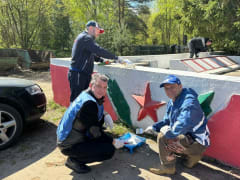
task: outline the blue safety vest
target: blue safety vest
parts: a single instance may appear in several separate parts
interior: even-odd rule
[[[85,102],[90,100],[95,102],[97,104],[98,108],[98,118],[99,122],[102,118],[104,109],[103,105],[104,104],[100,105],[95,101],[97,100],[88,93],[84,91],[71,103],[71,104],[66,111],[63,116],[58,126],[57,131],[57,135],[58,141],[63,141],[67,138],[70,133],[72,129],[73,124],[77,114]]]

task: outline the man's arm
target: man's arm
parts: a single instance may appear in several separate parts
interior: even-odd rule
[[[163,126],[168,125],[169,125],[169,120],[168,115],[169,114],[165,113],[164,118],[160,121],[156,123],[153,125],[153,129],[158,132],[160,132],[160,130]]]
[[[158,132],[160,132],[160,130],[163,126],[171,124],[170,123],[169,118],[169,114],[170,104],[168,101],[167,108],[166,112],[162,120],[158,122],[153,125],[153,129]]]
[[[86,49],[93,53],[94,53],[98,56],[109,59],[118,59],[118,57],[111,53],[106,50],[98,45],[98,44],[94,42],[94,40],[89,37],[88,39],[87,37],[86,44]]]
[[[98,56],[94,56],[94,61],[99,62],[104,62],[104,60]]]

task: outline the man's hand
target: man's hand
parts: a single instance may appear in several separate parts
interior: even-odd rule
[[[107,113],[104,117],[104,121],[107,128],[108,127],[112,130],[114,125],[113,121],[110,115],[108,114]]]
[[[168,131],[172,130],[170,128],[170,126],[166,125],[164,126],[160,129],[161,130],[159,131],[165,135]]]
[[[113,140],[113,144],[116,149],[120,149],[120,148],[124,147],[124,141],[123,140],[115,139]]]
[[[97,138],[101,136],[100,128],[97,126],[93,126],[91,127],[90,127],[89,131],[91,135],[95,138]]]
[[[133,64],[133,62],[127,59],[125,59],[119,56],[117,60],[115,61],[116,63],[125,64]]]
[[[143,133],[151,135],[155,135],[156,137],[157,133],[153,128],[153,126],[148,126],[143,132]]]
[[[123,62],[125,64],[133,64],[133,62],[127,59],[124,59]]]
[[[167,141],[166,148],[170,151],[172,151],[178,153],[183,153],[183,152],[185,149],[185,147],[181,145],[178,139],[168,139]]]
[[[118,63],[122,64],[124,60],[123,59],[122,57],[118,56],[118,59],[114,61],[116,62],[114,63]]]

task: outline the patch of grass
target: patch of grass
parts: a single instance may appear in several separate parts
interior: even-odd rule
[[[122,135],[128,132],[130,132],[134,133],[134,130],[132,128],[128,127],[123,123],[119,121],[118,121],[114,123],[114,127],[112,131],[110,132],[114,135],[112,136],[116,136],[117,137]]]
[[[53,100],[52,100],[48,102],[47,107],[49,110],[57,110],[61,112],[65,112],[66,108],[65,107],[55,103]]]
[[[47,110],[46,112],[42,118],[43,119],[51,122],[56,123],[61,119],[63,115],[66,110],[66,107],[60,105],[55,103],[53,100],[50,100],[47,105]]]

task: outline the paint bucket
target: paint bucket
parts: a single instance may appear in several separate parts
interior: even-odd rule
[[[136,130],[136,134],[143,134],[143,129],[141,128],[137,128]]]

